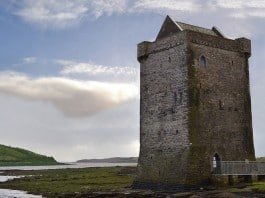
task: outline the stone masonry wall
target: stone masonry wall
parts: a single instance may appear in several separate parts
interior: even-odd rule
[[[255,160],[252,132],[251,107],[249,88],[248,63],[248,57],[250,53],[245,50],[243,54],[240,44],[237,40],[233,40],[218,38],[192,33],[189,42],[189,48],[192,52],[193,65],[192,66],[194,76],[189,76],[189,80],[192,81],[194,86],[192,92],[196,95],[195,100],[189,100],[194,104],[189,104],[194,114],[190,114],[190,126],[189,130],[190,136],[190,141],[192,145],[190,154],[191,160],[189,166],[191,183],[200,183],[208,182],[211,178],[211,162],[215,153],[217,153],[223,161],[234,161]],[[206,57],[206,66],[200,65],[199,61],[201,56]]]
[[[189,151],[188,128],[188,102],[187,85],[186,46],[185,34],[180,33],[173,37],[162,39],[153,43],[144,43],[140,44],[138,54],[141,64],[141,81],[140,90],[141,88],[140,111],[140,137],[141,144],[140,155],[138,166],[138,180],[152,183],[156,182],[169,183],[182,183],[185,181],[186,173],[187,156]],[[141,52],[144,48],[145,53]]]
[[[138,45],[138,59],[141,65],[140,77],[140,154],[138,164],[138,172],[134,187],[144,185],[146,189],[156,185],[197,186],[211,184],[212,158],[217,153],[222,161],[234,161],[255,160],[255,155],[253,143],[250,96],[249,87],[248,60],[251,53],[250,40],[243,38],[232,40],[190,31],[181,31],[166,37],[159,39],[154,42],[143,42]]]

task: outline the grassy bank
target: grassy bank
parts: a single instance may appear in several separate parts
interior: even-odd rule
[[[103,191],[118,191],[124,188],[131,186],[133,180],[133,176],[130,175],[135,172],[136,167],[103,167],[101,168],[93,168],[71,169],[50,170],[30,171],[6,171],[1,174],[8,175],[26,175],[26,177],[17,179],[3,183],[0,183],[0,188],[6,188],[11,189],[24,190],[29,192],[33,194],[41,194],[47,197],[73,197],[80,196],[83,194],[88,194],[92,192]]]
[[[0,166],[22,166],[51,165],[55,165],[60,164],[52,157],[50,157],[38,154],[24,149],[13,147],[2,145],[0,143]]]

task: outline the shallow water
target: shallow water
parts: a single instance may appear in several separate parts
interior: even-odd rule
[[[0,198],[41,198],[42,196],[33,195],[29,194],[26,193],[28,192],[16,190],[4,189],[0,189]],[[0,182],[6,182],[7,180],[11,180],[16,178],[20,178],[24,176],[0,176]]]
[[[20,178],[24,176],[0,176],[0,182],[6,182],[7,180],[11,180],[16,178]]]
[[[1,189],[0,190],[0,198],[42,198],[42,196],[36,195],[27,194],[26,192],[17,190]]]
[[[66,165],[60,165],[42,166],[14,166],[4,167],[0,167],[0,170],[39,170],[56,169],[75,168],[79,168],[94,167],[106,167],[123,166],[135,166],[138,164],[136,163],[69,163]]]

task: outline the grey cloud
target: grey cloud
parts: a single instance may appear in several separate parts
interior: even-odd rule
[[[53,155],[57,160],[64,161],[73,161],[84,158],[106,157],[113,156],[137,156],[139,151],[139,101],[134,99],[125,102],[113,108],[89,117],[85,117],[77,119],[61,115],[53,106],[48,103],[44,103],[40,101],[24,101],[19,98],[6,95],[0,94],[0,101],[1,113],[0,115],[1,121],[0,125],[1,129],[0,133],[2,138],[0,143],[25,148],[46,155]]]
[[[264,101],[265,97],[264,87],[265,83],[265,69],[263,65],[264,61],[265,61],[265,57],[263,56],[265,51],[265,46],[258,48],[260,50],[256,50],[253,54],[253,57],[251,57],[250,68],[250,79],[252,102],[252,117],[253,123],[254,139],[254,143],[257,157],[258,156],[264,156],[264,141],[265,137],[264,130],[265,132],[265,127],[263,123],[265,119],[265,105]]]
[[[64,78],[52,77],[33,79],[21,74],[3,72],[5,73],[0,73],[0,92],[11,95],[20,97],[29,100],[38,100],[48,102],[54,105],[58,109],[68,116],[88,116],[107,109],[112,108],[125,101],[138,95],[138,89],[135,85],[129,84],[99,82],[81,81]]]

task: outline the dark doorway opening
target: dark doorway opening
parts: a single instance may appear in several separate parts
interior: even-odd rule
[[[208,66],[207,65],[207,62],[206,57],[202,55],[203,56],[200,56],[199,62],[199,66],[204,67]]]
[[[215,153],[212,160],[212,166],[213,174],[221,174],[221,160],[220,156],[216,153]]]

